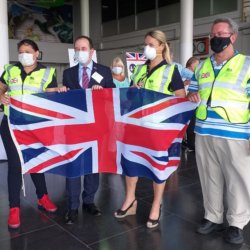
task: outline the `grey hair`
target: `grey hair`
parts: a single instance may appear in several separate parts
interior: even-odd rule
[[[228,24],[230,28],[232,33],[237,34],[238,34],[238,25],[235,21],[230,18],[224,17],[216,19],[213,23],[213,27],[215,24],[222,23],[226,23]]]

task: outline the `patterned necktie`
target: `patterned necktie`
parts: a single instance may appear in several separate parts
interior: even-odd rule
[[[89,80],[87,72],[87,67],[83,67],[82,82],[82,88],[84,89],[88,88]]]

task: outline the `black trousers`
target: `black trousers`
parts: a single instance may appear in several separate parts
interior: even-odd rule
[[[194,131],[196,119],[196,118],[195,114],[191,119],[189,125],[187,129],[187,144],[188,148],[192,149],[193,151],[195,148],[195,135]]]
[[[20,207],[20,193],[22,182],[21,169],[21,165],[18,153],[14,143],[11,136],[8,124],[7,117],[5,116],[4,115],[1,125],[0,131],[4,146],[6,151],[8,162],[8,182],[9,202],[10,208],[15,207]],[[45,178],[44,174],[31,174],[31,177],[34,184],[36,188],[36,192],[38,199],[42,198],[43,195],[48,193],[47,192]]]
[[[81,177],[78,177],[74,178],[66,178],[66,189],[68,196],[68,208],[71,209],[78,209],[80,205],[81,182]],[[83,186],[82,199],[83,203],[87,204],[94,203],[94,198],[99,186],[99,174],[90,174],[85,176],[84,177],[84,182]]]

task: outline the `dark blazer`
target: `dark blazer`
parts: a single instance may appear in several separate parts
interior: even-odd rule
[[[91,74],[90,82],[88,87],[90,88],[94,85],[100,85],[104,88],[111,88],[115,87],[112,76],[111,71],[109,68],[103,65],[93,62],[93,68]],[[79,64],[77,64],[77,65],[70,68],[64,70],[63,75],[63,85],[69,88],[70,89],[81,89],[81,87],[79,81]],[[95,72],[96,72],[102,76],[103,78],[99,84],[92,76]]]

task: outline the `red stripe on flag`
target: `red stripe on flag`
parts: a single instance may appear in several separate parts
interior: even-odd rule
[[[57,157],[55,157],[49,160],[44,162],[29,170],[27,173],[37,173],[46,168],[64,160],[70,159],[71,158],[75,156],[78,152],[82,150],[83,149],[77,149],[69,152],[64,155],[61,155]]]
[[[153,105],[153,107],[146,108],[142,110],[137,112],[130,116],[128,117],[136,118],[140,119],[138,118],[144,117],[148,115],[150,115],[154,113],[162,110],[169,107],[174,105],[177,104],[182,103],[187,101],[187,100],[183,98],[179,99],[175,98],[164,102],[157,105]]]
[[[12,98],[11,99],[11,104],[19,108],[27,111],[31,111],[32,113],[36,113],[42,115],[44,115],[60,119],[69,119],[73,118],[73,117],[57,112],[52,111],[47,109],[41,108],[21,102]]]
[[[166,166],[166,165],[159,164],[157,163],[151,158],[146,154],[141,152],[133,151],[131,152],[145,159],[146,160],[155,168],[162,171],[165,170]]]
[[[166,167],[178,167],[180,162],[180,158],[179,160],[174,159],[176,160],[169,160],[169,162],[168,162]]]

